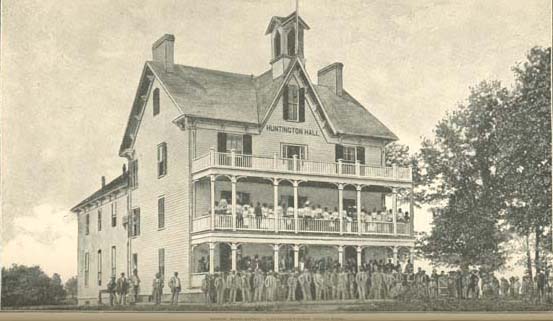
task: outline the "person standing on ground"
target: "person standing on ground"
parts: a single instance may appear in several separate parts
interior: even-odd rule
[[[288,290],[287,297],[287,301],[295,301],[295,295],[297,287],[298,280],[298,276],[297,272],[292,272],[294,273],[291,273],[287,280]]]
[[[153,298],[156,305],[158,305],[161,303],[161,299],[164,283],[161,273],[157,272],[155,276],[152,286],[153,292]]]
[[[140,283],[141,281],[138,275],[137,269],[133,269],[133,274],[130,279],[132,293],[134,297],[134,301],[135,303],[138,302],[138,298],[140,287]]]
[[[264,283],[265,278],[264,278],[263,274],[260,269],[257,269],[254,274],[254,301],[257,302],[261,302],[262,298]]]
[[[224,288],[225,288],[224,284],[225,282],[221,273],[217,273],[214,282],[216,293],[216,300],[217,304],[221,305],[224,304]]]
[[[120,277],[117,281],[117,292],[119,296],[119,304],[122,305],[126,305],[126,297],[128,290],[128,281],[126,277],[125,278],[125,273],[121,273]]]
[[[178,272],[174,272],[174,276],[172,277],[171,278],[168,285],[171,291],[172,296],[171,299],[171,304],[173,305],[178,304],[178,299],[181,289],[181,282],[179,277],[178,276]]]
[[[113,306],[116,298],[117,284],[115,276],[112,276],[110,280],[107,285],[107,289],[109,294],[109,298],[110,306]]]
[[[205,274],[204,278],[202,279],[201,290],[204,295],[204,300],[206,304],[210,304],[211,303],[210,296],[210,276],[209,274]]]

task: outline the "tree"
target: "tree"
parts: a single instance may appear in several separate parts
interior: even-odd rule
[[[65,282],[64,288],[67,294],[73,299],[77,296],[78,283],[77,278],[76,276],[73,276]]]
[[[54,274],[53,278],[48,277],[38,266],[27,267],[27,266],[14,264],[8,269],[2,267],[2,288],[1,298],[3,306],[22,306],[35,305],[58,304],[64,299],[65,293],[61,287],[61,280],[58,274]]]
[[[388,167],[395,165],[399,167],[411,167],[413,176],[413,183],[414,187],[418,186],[420,182],[420,176],[418,168],[418,160],[415,155],[411,155],[409,151],[409,147],[400,143],[392,142],[386,146],[384,151],[385,155],[385,165]],[[405,202],[409,201],[410,194],[410,190],[401,189],[398,196],[398,200]],[[418,205],[418,198],[416,193],[413,194],[414,205]]]
[[[472,266],[480,266],[492,270],[500,268],[505,262],[506,256],[501,244],[506,238],[500,220],[502,198],[497,188],[496,166],[499,148],[496,134],[497,120],[504,103],[509,100],[509,92],[498,82],[483,82],[471,89],[466,105],[461,105],[437,124],[434,133],[434,139],[424,139],[418,158],[421,190],[418,197],[423,201],[435,206],[434,223],[430,235],[424,236],[419,243],[419,248],[423,255],[436,263],[465,268]]]
[[[550,239],[543,243],[547,226],[551,226],[552,199],[551,182],[551,138],[551,48],[543,48],[535,47],[527,54],[527,61],[514,67],[516,83],[511,100],[504,110],[498,123],[498,130],[500,141],[501,161],[498,162],[497,171],[503,182],[502,187],[507,206],[506,218],[512,230],[529,239],[530,233],[534,235],[535,250],[534,259],[536,270],[540,269],[540,252],[544,251],[543,244],[551,245]],[[528,250],[528,272],[532,275],[531,259]]]

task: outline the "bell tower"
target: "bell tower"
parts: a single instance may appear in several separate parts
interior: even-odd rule
[[[297,57],[304,63],[304,30],[309,30],[309,27],[295,11],[286,17],[273,16],[268,26],[265,34],[270,35],[271,47],[271,58],[270,63],[272,67],[273,79],[282,75],[292,60]]]

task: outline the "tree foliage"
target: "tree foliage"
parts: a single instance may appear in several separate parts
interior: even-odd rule
[[[42,271],[39,266],[28,267],[23,265],[14,265],[7,269],[2,267],[2,284],[1,295],[2,305],[7,306],[21,306],[38,305],[59,304],[65,297],[65,293],[60,276],[56,274],[51,278]]]
[[[70,278],[65,282],[64,288],[67,294],[70,298],[75,298],[77,295],[78,285],[78,281],[76,276],[74,276]]]

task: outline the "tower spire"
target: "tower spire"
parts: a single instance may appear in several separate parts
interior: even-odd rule
[[[296,0],[296,4],[295,21],[296,26],[295,27],[295,55],[298,56],[299,50],[299,0]]]

